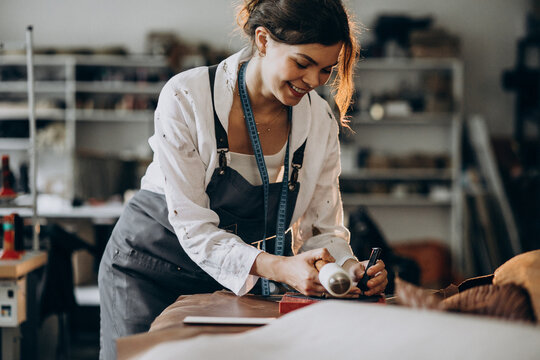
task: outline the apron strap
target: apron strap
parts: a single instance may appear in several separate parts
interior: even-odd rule
[[[291,163],[292,171],[290,179],[288,185],[290,191],[294,191],[298,182],[298,171],[302,168],[304,156],[304,152],[307,140],[307,138],[302,145],[294,152],[292,161]]]
[[[229,150],[228,139],[227,134],[220,121],[215,109],[214,90],[215,79],[216,71],[218,65],[213,65],[208,67],[210,86],[212,103],[214,118],[215,132],[217,148],[219,155],[220,174],[224,174],[225,170],[227,166],[226,154]]]
[[[214,118],[215,131],[217,150],[220,155],[219,161],[220,167],[220,174],[224,174],[224,170],[227,165],[227,162],[225,154],[229,149],[227,134],[220,121],[215,109],[214,91],[215,77],[218,64],[208,67],[210,86],[212,103]],[[289,187],[291,191],[295,188],[298,178],[298,170],[302,167],[304,155],[304,151],[307,140],[293,153],[292,165],[293,169],[291,175],[291,179],[289,182]],[[308,95],[309,101],[311,105],[311,98],[309,92]]]

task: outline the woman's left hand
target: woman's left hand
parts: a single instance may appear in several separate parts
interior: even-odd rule
[[[383,293],[388,283],[387,274],[383,260],[378,260],[375,265],[371,266],[367,271],[367,275],[371,276],[371,278],[367,283],[369,290],[365,291],[362,295],[370,296]],[[354,282],[358,282],[363,277],[368,260],[360,262],[350,259],[342,266],[350,275]],[[358,288],[353,288],[350,292],[350,294],[358,293],[360,294],[363,292]]]

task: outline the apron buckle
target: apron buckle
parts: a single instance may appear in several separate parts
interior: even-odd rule
[[[291,174],[291,178],[288,185],[290,191],[294,191],[296,187],[296,185],[298,181],[298,173],[302,166],[303,165],[299,164],[292,163],[291,165],[293,168],[293,170]]]
[[[227,166],[226,152],[228,152],[228,149],[226,148],[222,148],[224,149],[218,149],[219,157],[219,174],[222,175],[225,173],[225,169]]]

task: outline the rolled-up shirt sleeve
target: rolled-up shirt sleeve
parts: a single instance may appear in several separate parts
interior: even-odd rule
[[[169,213],[169,220],[183,249],[194,262],[223,286],[238,295],[246,294],[255,284],[259,277],[249,274],[253,263],[261,250],[245,243],[237,236],[219,228],[219,217],[211,208],[205,185],[206,168],[199,154],[192,127],[187,125],[190,120],[192,125],[197,116],[197,112],[188,93],[173,87],[170,82],[165,85],[160,95],[154,119],[155,133],[150,142],[157,162],[163,176],[163,186]]]
[[[312,198],[306,211],[293,228],[295,240],[300,243],[299,252],[320,248],[327,248],[338,264],[342,265],[349,259],[355,259],[349,244],[350,233],[343,224],[343,210],[338,179],[341,171],[340,162],[340,153],[338,137],[338,126],[332,116],[332,127],[327,140],[326,147],[319,146],[326,149],[325,158],[319,175],[317,179],[315,190]]]

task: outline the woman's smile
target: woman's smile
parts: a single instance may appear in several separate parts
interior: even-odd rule
[[[287,82],[287,84],[293,95],[300,98],[306,93],[310,90],[308,89],[304,89],[294,86],[291,82]]]

